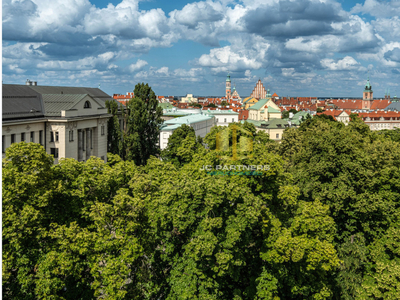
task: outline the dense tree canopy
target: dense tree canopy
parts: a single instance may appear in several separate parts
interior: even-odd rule
[[[14,144],[7,150],[3,165],[3,298],[12,299],[327,299],[399,299],[400,291],[399,195],[400,191],[400,145],[391,135],[374,133],[355,116],[347,127],[326,117],[304,121],[298,129],[286,129],[281,145],[269,140],[268,135],[248,123],[230,125],[229,132],[236,126],[236,138],[251,138],[253,143],[252,154],[233,161],[231,141],[226,148],[217,149],[216,136],[227,127],[214,127],[204,140],[204,146],[196,140],[192,127],[183,127],[171,136],[168,147],[162,158],[151,157],[142,166],[109,153],[107,164],[96,158],[83,162],[62,158],[57,166],[40,145],[31,143]],[[231,174],[232,166],[268,166],[252,176]],[[228,166],[220,175],[207,171]]]

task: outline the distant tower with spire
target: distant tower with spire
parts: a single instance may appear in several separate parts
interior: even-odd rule
[[[371,107],[373,100],[373,94],[372,87],[369,80],[369,75],[367,81],[363,94],[363,98],[362,109],[367,109],[368,111]]]
[[[230,74],[228,73],[226,81],[226,99],[230,99],[231,97],[231,83]]]
[[[363,100],[373,100],[373,94],[372,87],[369,80],[369,75],[365,87],[363,94]]]

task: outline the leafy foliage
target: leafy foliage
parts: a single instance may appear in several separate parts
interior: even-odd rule
[[[399,206],[400,192],[400,144],[389,135],[374,133],[354,115],[348,126],[325,117],[317,117],[304,121],[299,128],[286,130],[281,145],[270,141],[268,135],[248,123],[230,125],[239,127],[237,137],[251,137],[253,142],[252,154],[233,161],[231,141],[227,149],[217,150],[216,135],[227,127],[214,127],[204,139],[206,147],[195,136],[192,127],[183,126],[175,131],[161,160],[153,156],[139,164],[109,153],[107,163],[94,157],[82,163],[71,159],[61,159],[57,165],[39,144],[15,143],[7,150],[3,166],[3,298],[8,299],[323,299],[398,299],[400,282]],[[212,175],[205,167],[215,170],[218,166],[267,165],[256,176],[233,175]]]
[[[175,130],[169,138],[167,148],[162,151],[161,156],[164,160],[169,161],[178,166],[178,167],[182,165],[191,161],[197,149],[201,148],[202,146],[201,140],[197,140],[194,129],[192,127],[185,124],[183,124]]]

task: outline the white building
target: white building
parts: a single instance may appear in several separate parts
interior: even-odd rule
[[[107,122],[110,116],[105,106],[105,100],[113,100],[110,96],[96,88],[39,86],[26,83],[28,85],[19,85],[3,84],[3,97],[2,150],[4,158],[5,151],[11,144],[23,141],[39,143],[44,147],[47,153],[53,155],[56,164],[60,158],[73,158],[79,161],[84,161],[93,156],[101,157],[106,162],[107,148]]]
[[[235,112],[231,110],[211,110],[207,109],[209,110],[203,110],[203,113],[215,116],[217,126],[228,126],[230,123],[239,122],[239,113]]]
[[[161,149],[165,149],[168,144],[168,140],[172,133],[183,124],[190,126],[194,129],[196,136],[205,137],[206,134],[210,132],[211,128],[216,125],[215,121],[215,117],[213,115],[203,114],[194,114],[189,116],[180,117],[168,120],[164,122],[164,127],[161,128],[160,135],[160,140],[159,144]]]

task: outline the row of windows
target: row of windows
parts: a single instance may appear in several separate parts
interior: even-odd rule
[[[59,142],[59,132],[55,131],[50,131],[50,142]],[[6,144],[5,135],[2,135],[2,153],[5,153],[6,148]],[[54,158],[58,158],[58,148],[50,148],[52,156],[54,154]],[[39,130],[39,144],[43,145],[43,130]],[[29,142],[35,142],[35,133],[36,132],[32,131],[29,136]],[[74,131],[70,129],[69,134],[69,140],[70,142],[74,141]],[[26,133],[24,132],[20,134],[20,141],[26,141]],[[11,134],[11,144],[16,143],[16,134]],[[105,135],[105,125],[101,126],[101,135]],[[83,136],[83,150],[85,149],[84,146],[85,142],[84,135]],[[90,141],[91,145],[91,149],[92,147],[92,140]]]
[[[50,132],[50,142],[58,142],[59,140],[59,133],[57,132]],[[69,142],[73,142],[74,140],[74,132],[75,131],[71,130],[69,132]],[[105,135],[105,126],[101,126],[101,135]]]
[[[35,133],[33,130],[29,135],[29,142],[35,142]],[[40,130],[39,133],[39,142],[42,146],[43,144],[43,130]],[[5,153],[5,135],[2,135],[2,153]],[[11,144],[18,142],[16,140],[17,135],[15,134],[11,134]],[[20,134],[20,141],[26,141],[26,133],[24,132]]]
[[[227,118],[224,118],[224,123],[228,122],[227,121]],[[232,118],[232,122],[235,122],[234,118]],[[218,117],[217,119],[216,119],[218,123],[219,121]]]

